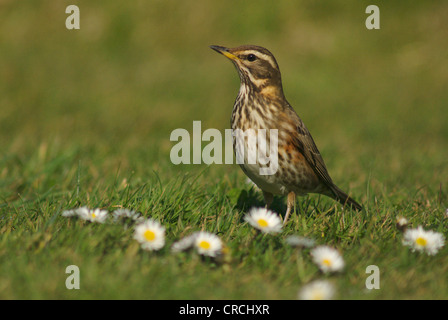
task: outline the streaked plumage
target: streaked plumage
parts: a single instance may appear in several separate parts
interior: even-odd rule
[[[273,194],[288,195],[288,207],[284,222],[286,222],[294,204],[296,195],[301,195],[309,193],[318,193],[331,197],[344,205],[348,205],[358,210],[363,208],[334,184],[328,172],[324,162],[309,131],[284,96],[279,67],[273,55],[267,49],[257,46],[247,45],[234,48],[227,48],[219,46],[211,46],[211,48],[229,58],[233,63],[238,71],[241,82],[240,89],[234,105],[231,120],[231,126],[233,130],[239,129],[243,131],[250,129],[267,129],[266,141],[270,142],[269,129],[278,129],[278,171],[273,175],[259,175],[260,163],[250,165],[246,162],[240,165],[245,174],[257,185],[262,189],[268,208],[273,200]],[[245,148],[252,147],[246,143]]]

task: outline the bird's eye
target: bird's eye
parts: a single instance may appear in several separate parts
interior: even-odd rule
[[[247,56],[247,60],[251,62],[252,62],[256,60],[256,56],[254,54],[250,54]]]

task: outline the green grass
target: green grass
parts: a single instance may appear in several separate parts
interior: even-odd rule
[[[448,250],[446,245],[435,257],[414,253],[401,244],[402,234],[394,227],[397,214],[407,217],[413,227],[420,225],[447,235],[448,219],[443,216],[448,204],[447,194],[448,160],[448,46],[447,4],[440,1],[379,3],[382,29],[369,31],[364,27],[366,1],[305,1],[190,2],[168,1],[135,2],[109,1],[99,4],[80,0],[81,30],[71,32],[65,28],[65,3],[50,1],[28,2],[3,1],[0,6],[0,299],[295,299],[301,286],[315,279],[328,279],[336,285],[338,299],[448,299]],[[344,211],[330,199],[313,195],[298,199],[298,207],[280,236],[260,236],[242,219],[250,207],[264,205],[261,193],[245,184],[245,177],[237,165],[172,165],[169,156],[173,143],[169,139],[172,130],[183,127],[191,132],[193,120],[202,120],[202,128],[229,128],[230,113],[239,86],[237,75],[230,63],[207,47],[212,44],[231,46],[254,43],[268,47],[275,55],[282,71],[286,96],[311,131],[335,182],[365,206],[365,213]],[[133,230],[117,225],[99,225],[60,217],[61,211],[80,206],[100,207],[110,211],[123,206],[160,221],[166,228],[167,245],[157,253],[143,251],[133,239]],[[220,263],[189,254],[171,255],[169,245],[184,235],[203,229],[218,234],[230,249],[230,258]],[[298,251],[284,244],[285,237],[294,234],[312,237],[319,243],[338,248],[347,262],[343,273],[324,276],[310,260],[309,250]],[[365,290],[366,266],[377,265],[381,273],[381,290]],[[81,269],[81,290],[67,290],[65,268],[74,264]],[[284,214],[285,199],[275,198],[274,209]]]

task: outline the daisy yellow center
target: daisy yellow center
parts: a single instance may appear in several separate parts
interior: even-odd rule
[[[93,219],[96,218],[96,214],[93,212],[92,211],[91,216]]]
[[[322,292],[319,290],[312,293],[312,300],[323,300],[324,296]]]
[[[257,222],[259,226],[264,228],[268,226],[268,222],[264,219],[258,219],[258,221]]]
[[[329,259],[323,259],[322,264],[327,265],[325,266],[330,266],[331,264],[331,260]]]
[[[146,230],[143,235],[146,240],[149,241],[153,241],[155,238],[155,234],[154,232],[150,230]]]
[[[199,247],[206,250],[210,249],[210,245],[211,246],[209,242],[205,241],[201,241],[199,244]]]
[[[418,238],[417,238],[415,242],[416,242],[417,245],[424,247],[427,245],[427,240],[421,237],[420,237]]]

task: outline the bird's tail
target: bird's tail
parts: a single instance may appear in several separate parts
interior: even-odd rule
[[[361,211],[363,208],[360,204],[350,197],[344,192],[335,185],[331,188],[331,189],[333,193],[333,198],[338,201],[344,206],[349,206],[358,211]]]

